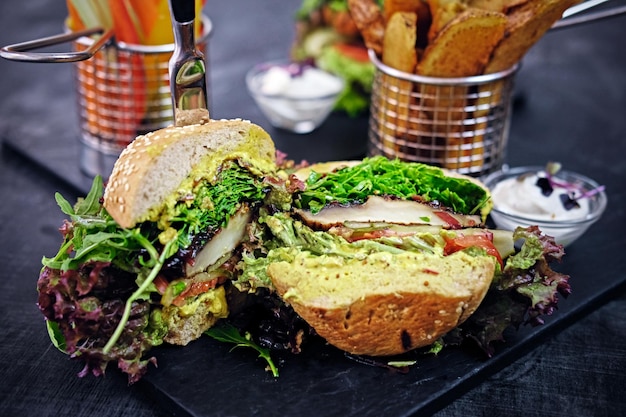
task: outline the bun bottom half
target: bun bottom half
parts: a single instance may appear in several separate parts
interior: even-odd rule
[[[268,272],[280,296],[330,344],[352,354],[372,356],[391,356],[429,345],[467,319],[478,307],[490,286],[495,270],[495,258],[488,256],[473,256],[461,251],[448,256],[414,253],[391,254],[377,253],[365,259],[346,259],[330,256],[316,257],[300,251],[291,262],[281,261],[269,265]]]

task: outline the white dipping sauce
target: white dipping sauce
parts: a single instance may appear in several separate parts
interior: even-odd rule
[[[305,67],[300,74],[294,75],[285,68],[278,66],[269,69],[263,76],[261,83],[261,92],[268,95],[278,95],[288,98],[316,98],[335,94],[341,90],[343,86],[342,81],[336,77],[314,67]]]
[[[536,185],[539,175],[543,177],[543,173],[504,180],[496,185],[492,191],[492,196],[494,207],[503,212],[537,220],[559,221],[581,219],[589,213],[589,201],[585,198],[577,200],[579,207],[574,207],[568,210],[564,206],[560,196],[569,191],[556,185],[549,196],[544,195],[540,186]],[[579,193],[573,195],[578,198]]]

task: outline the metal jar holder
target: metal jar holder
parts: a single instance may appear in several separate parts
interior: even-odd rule
[[[518,66],[493,74],[459,78],[441,78],[420,76],[399,71],[383,64],[371,50],[370,57],[376,69],[372,92],[368,136],[368,155],[383,155],[387,157],[431,164],[474,176],[483,176],[500,168],[504,160],[509,130],[514,77]]]
[[[1,55],[7,59],[30,62],[73,62],[75,84],[80,131],[80,168],[87,175],[108,177],[119,154],[135,137],[173,124],[173,109],[168,64],[174,50],[174,44],[150,45],[139,45],[115,41],[112,31],[95,28],[84,31],[67,33],[9,46],[2,48]],[[202,32],[196,41],[198,49],[207,57],[208,40],[212,31],[212,23],[208,17],[202,15]],[[35,49],[68,43],[72,43],[72,53],[28,52]]]

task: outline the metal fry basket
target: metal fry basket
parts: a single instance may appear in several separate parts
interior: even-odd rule
[[[514,78],[517,66],[498,73],[460,78],[443,78],[427,77],[401,72],[383,64],[371,50],[369,55],[377,70],[372,89],[368,135],[368,154],[430,164],[473,176],[483,176],[500,168],[504,161],[509,131]]]

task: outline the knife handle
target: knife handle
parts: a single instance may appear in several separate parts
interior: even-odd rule
[[[194,38],[195,0],[170,0],[171,15],[175,41],[174,50],[169,61],[170,86],[174,113],[174,121],[177,126],[202,122],[209,119],[207,102],[206,67],[203,54],[196,47]]]
[[[173,17],[177,22],[182,23],[193,21],[195,18],[195,0],[170,0],[170,4],[171,10]]]

